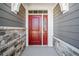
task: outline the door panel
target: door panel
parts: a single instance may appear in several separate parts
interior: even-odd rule
[[[42,33],[42,29],[41,31],[42,26],[41,22],[42,20],[42,16],[40,15],[29,15],[29,45],[41,45],[42,41],[41,43],[42,38],[42,34],[41,36]]]
[[[47,45],[48,43],[48,16],[47,15],[43,15],[43,45]]]

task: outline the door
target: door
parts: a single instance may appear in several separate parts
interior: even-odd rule
[[[41,44],[46,45],[48,44],[48,16],[46,15],[41,16],[43,15],[29,15],[28,19],[29,17],[29,25],[28,23],[29,27],[29,37],[28,35],[29,39],[28,37],[29,41],[29,45],[43,45]]]
[[[42,22],[41,22],[42,20],[42,16],[40,15],[29,15],[29,45],[41,45],[42,43]]]
[[[48,43],[48,16],[47,15],[43,15],[43,45],[47,45]]]

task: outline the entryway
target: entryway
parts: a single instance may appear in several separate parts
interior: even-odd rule
[[[28,18],[28,24],[29,22],[28,26],[29,34],[28,32],[29,37],[28,35],[29,42],[28,40],[29,45],[47,45],[48,43],[48,15],[44,14],[40,14],[36,15],[35,14],[33,15],[29,15]]]

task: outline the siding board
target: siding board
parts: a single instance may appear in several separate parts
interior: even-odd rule
[[[54,15],[54,36],[66,42],[67,43],[68,43],[77,48],[79,48],[79,3],[69,3],[69,11],[66,13],[62,14],[62,13],[57,16]],[[54,8],[56,8],[55,11],[57,10],[57,6]]]
[[[23,19],[26,19],[19,16],[11,11],[11,4],[9,3],[0,3],[0,26],[5,26],[18,27],[25,27],[25,20]]]

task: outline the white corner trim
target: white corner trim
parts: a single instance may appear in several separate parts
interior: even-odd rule
[[[78,49],[75,47],[65,42],[58,38],[54,36],[53,38],[61,42],[67,46],[71,48],[72,48],[72,50],[78,53],[79,53],[79,49]]]

